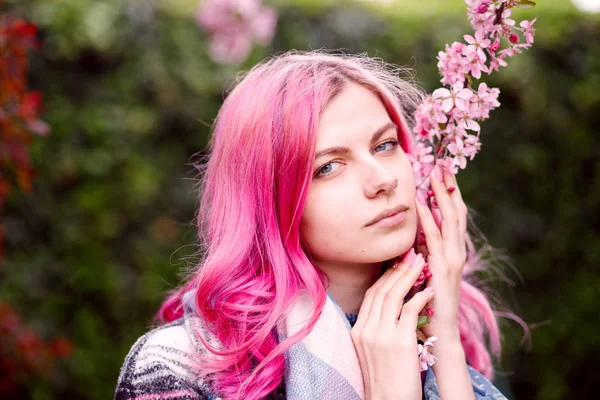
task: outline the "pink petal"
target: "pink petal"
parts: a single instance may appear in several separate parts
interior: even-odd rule
[[[451,98],[444,100],[442,103],[442,110],[445,112],[447,112],[451,110],[454,104],[453,100]]]
[[[468,102],[465,100],[461,98],[457,97],[455,100],[455,102],[456,108],[457,108],[462,111],[467,111],[468,106]]]
[[[444,88],[438,88],[440,89],[436,89],[432,94],[433,98],[437,99],[438,98],[443,97],[447,97],[451,95],[450,91],[448,89]]]
[[[456,93],[461,91],[462,89],[463,91],[464,86],[463,82],[459,81],[460,82],[456,82],[453,86],[453,91]]]
[[[476,121],[472,120],[466,120],[465,123],[465,128],[470,130],[479,132],[480,130],[480,126]]]
[[[477,42],[481,42],[484,37],[484,31],[482,29],[478,29],[475,34],[475,39],[476,37]]]

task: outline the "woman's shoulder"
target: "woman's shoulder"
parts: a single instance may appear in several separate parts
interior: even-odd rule
[[[122,400],[135,399],[141,396],[146,399],[148,395],[156,399],[166,398],[173,399],[207,399],[211,398],[208,386],[194,375],[192,364],[192,358],[194,343],[186,328],[184,317],[166,324],[152,329],[137,339],[129,351],[120,372],[114,396],[115,400]]]

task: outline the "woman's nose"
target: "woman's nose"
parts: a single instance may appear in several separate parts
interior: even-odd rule
[[[391,193],[395,190],[398,185],[398,179],[387,169],[381,165],[379,165],[372,168],[365,186],[365,195],[370,198],[374,197],[382,191],[385,193]]]

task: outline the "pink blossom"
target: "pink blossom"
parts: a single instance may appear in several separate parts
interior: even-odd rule
[[[420,136],[424,138],[428,138],[431,140],[435,137],[439,138],[440,135],[439,130],[439,123],[447,123],[447,117],[443,114],[440,101],[436,101],[430,95],[420,104],[415,113],[415,118],[416,122],[413,131]]]
[[[479,136],[472,135],[468,135],[466,139],[464,141],[464,147],[463,152],[465,156],[470,158],[471,161],[479,151],[481,148],[481,143],[479,137]]]
[[[418,353],[420,365],[420,371],[427,371],[429,367],[433,366],[435,364],[436,358],[433,354],[430,353],[430,348],[433,347],[433,342],[437,340],[437,337],[433,336],[427,339],[423,345],[418,344]]]
[[[462,53],[462,50],[464,46],[464,44],[460,42],[456,42],[455,40],[450,47],[454,52],[458,54]]]
[[[433,146],[426,146],[423,142],[418,142],[415,147],[412,154],[408,156],[411,162],[433,163],[434,159],[433,153]]]
[[[526,43],[530,45],[534,43],[534,40],[535,28],[532,27],[535,22],[536,22],[537,18],[535,18],[531,21],[529,21],[525,20],[520,23],[520,26],[525,29],[524,34],[526,39]]]
[[[447,148],[455,156],[454,158],[453,165],[457,165],[462,169],[466,168],[467,160],[463,151],[464,147],[464,144],[461,138],[457,137],[450,143]]]
[[[469,118],[464,118],[462,121],[464,129],[479,132],[481,128],[480,129],[480,125],[474,120]]]
[[[505,8],[502,18],[502,24],[506,26],[511,27],[515,25],[515,21],[514,20],[509,18],[510,17],[512,13],[512,9],[510,8]]]
[[[478,29],[476,32],[474,37],[470,35],[464,35],[465,41],[470,45],[466,47],[478,52],[477,53],[482,60],[485,61],[487,57],[483,49],[487,48],[491,45],[491,41],[485,37],[485,33],[484,29]]]
[[[463,74],[469,74],[477,79],[481,79],[481,72],[487,72],[488,70],[485,64],[485,58],[480,57],[479,52],[475,48],[471,46],[467,46],[463,51],[464,58],[462,63],[463,67]],[[483,54],[483,50],[479,49],[480,50]]]
[[[458,173],[458,167],[457,167],[453,164],[453,160],[452,157],[446,157],[442,160],[436,160],[439,161],[438,165],[442,166],[442,168],[450,174],[455,175]]]
[[[495,108],[500,106],[500,104],[497,100],[500,92],[499,89],[495,88],[490,89],[484,81],[479,85],[477,93],[472,99],[471,110],[470,108],[469,115],[473,118],[489,118],[489,112]]]
[[[413,153],[409,155],[409,159],[412,163],[414,176],[416,181],[420,182],[423,178],[428,176],[431,169],[433,167],[434,155],[432,154],[433,150],[433,146],[426,146],[423,142],[418,142],[413,150]]]
[[[481,14],[476,11],[478,10],[471,10],[469,13],[469,17],[471,21],[472,28],[476,31],[482,29],[486,32],[490,33],[498,30],[500,28],[496,25],[494,25],[496,7],[490,4],[486,13]]]
[[[454,122],[450,123],[448,123],[446,127],[442,132],[443,136],[444,136],[445,140],[450,141],[454,140],[454,138],[458,137],[460,138],[467,134],[462,125],[463,124],[457,124],[455,120]]]
[[[438,62],[437,66],[442,76],[441,82],[446,85],[452,85],[459,81],[463,81],[465,78],[462,65],[461,53],[464,45],[461,43],[455,42],[451,47],[447,45],[444,52],[440,51],[437,58]]]
[[[247,58],[254,42],[263,45],[268,45],[274,35],[277,19],[277,15],[274,9],[262,6],[262,0],[206,0],[201,2],[196,15],[197,24],[209,33],[208,48],[209,55],[215,62],[225,64],[239,64]]]
[[[521,52],[532,45],[535,32],[533,25],[537,20],[520,22],[520,28],[515,28],[515,22],[511,17],[511,9],[518,4],[513,0],[464,0],[468,6],[467,14],[475,31],[473,35],[464,35],[465,43],[455,42],[438,53],[438,68],[442,77],[440,81],[446,86],[435,90],[417,109],[415,116],[416,124],[414,130],[423,144],[415,148],[415,154],[410,157],[415,178],[419,184],[417,190],[419,195],[426,196],[429,185],[427,177],[434,166],[442,168],[453,174],[466,167],[468,159],[472,160],[481,149],[479,121],[489,118],[490,111],[501,105],[498,101],[499,89],[489,87],[484,82],[479,85],[476,92],[466,85],[472,85],[474,80],[481,78],[482,72],[491,73],[507,65],[507,59]],[[503,37],[509,40],[508,48],[501,49]],[[519,38],[517,32],[522,32],[524,38],[523,43],[517,43]],[[502,8],[502,16],[497,16]],[[491,60],[487,65],[488,54]]]
[[[442,111],[446,112],[450,111],[454,107],[455,107],[461,110],[466,111],[469,104],[469,101],[472,95],[472,90],[464,87],[463,82],[456,82],[453,86],[451,90],[444,88],[440,88],[434,91],[432,95],[434,99],[442,99],[442,106],[441,104]]]
[[[490,74],[494,71],[498,71],[500,66],[505,67],[507,66],[507,62],[505,61],[503,56],[499,56],[499,57],[494,58],[490,63],[488,70],[488,74]]]
[[[498,52],[498,57],[503,58],[513,57],[514,55],[522,53],[521,52],[521,50],[516,46],[511,46]]]

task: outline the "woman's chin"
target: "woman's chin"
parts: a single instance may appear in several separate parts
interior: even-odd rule
[[[371,262],[381,262],[393,259],[405,253],[413,247],[415,243],[415,238],[416,232],[410,233],[405,231],[400,235],[390,235],[387,237],[379,239],[373,242],[373,244],[368,251],[370,254],[374,255],[376,259]]]

